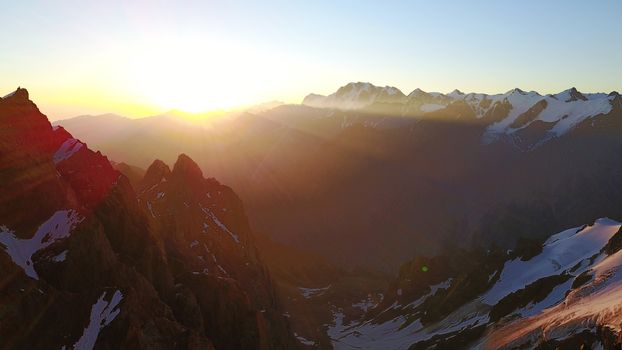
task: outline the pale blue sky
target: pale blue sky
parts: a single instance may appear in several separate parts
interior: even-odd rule
[[[116,112],[132,116],[141,116],[171,108],[194,110],[225,108],[271,100],[298,102],[309,92],[330,93],[349,81],[368,81],[378,85],[393,85],[407,93],[418,87],[428,91],[449,91],[502,92],[515,87],[547,93],[560,91],[572,86],[584,91],[622,90],[622,0],[560,1],[353,1],[227,1],[7,1],[0,5],[0,94],[25,85],[44,111],[53,119],[84,113]]]

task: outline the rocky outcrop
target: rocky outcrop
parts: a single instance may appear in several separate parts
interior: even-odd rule
[[[198,165],[186,155],[181,154],[170,172],[163,162],[156,160],[147,171],[139,198],[144,210],[149,213],[157,234],[164,243],[165,251],[172,261],[171,270],[177,282],[184,281],[177,288],[178,297],[174,301],[178,316],[194,325],[203,327],[217,348],[247,348],[252,344],[263,344],[268,348],[287,348],[292,346],[293,338],[288,338],[288,325],[279,308],[274,292],[271,279],[259,256],[250,227],[240,200],[230,188],[221,184],[213,178],[205,179]]]
[[[139,184],[141,183],[147,171],[139,167],[128,164],[124,162],[118,163],[111,161],[113,168],[121,173],[127,177],[131,184],[134,189],[138,189]]]
[[[274,296],[270,278],[255,249],[251,232],[240,201],[230,189],[213,180],[205,180],[192,160],[182,155],[173,172],[161,164],[150,168],[142,182],[141,194],[137,195],[128,179],[112,167],[107,158],[59,127],[52,128],[47,119],[28,98],[27,90],[19,89],[0,101],[0,259],[0,348],[22,349],[73,348],[163,349],[178,348],[207,349],[290,349],[296,344]],[[146,204],[156,200],[158,192],[169,180],[171,201],[152,210]],[[204,266],[194,250],[194,239],[200,240],[204,249],[212,249],[210,254],[203,252],[205,263],[210,259],[209,273],[199,268]],[[198,214],[210,219],[210,231],[198,224]],[[211,190],[214,194],[214,202],[205,201],[203,209],[199,205],[199,196],[207,197]],[[227,207],[228,212],[213,214],[215,202]],[[183,213],[191,204],[196,211]],[[155,212],[175,214],[154,216]]]
[[[620,318],[622,286],[621,279],[622,254],[614,248],[618,244],[621,222],[602,217],[591,224],[568,229],[551,236],[538,249],[527,256],[518,252],[497,250],[449,251],[432,258],[417,258],[403,265],[400,274],[385,294],[385,300],[361,318],[350,320],[344,319],[343,311],[335,312],[335,320],[329,331],[336,347],[346,344],[353,347],[404,349],[502,349],[596,348],[615,349],[620,347]]]

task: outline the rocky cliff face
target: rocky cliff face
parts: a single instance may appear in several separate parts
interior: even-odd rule
[[[165,163],[156,160],[147,171],[139,193],[139,200],[144,210],[148,212],[155,231],[162,241],[171,263],[171,269],[177,281],[183,281],[176,288],[176,301],[180,318],[204,327],[217,348],[239,347],[244,348],[252,344],[261,343],[271,348],[289,345],[282,335],[287,333],[287,324],[279,310],[268,272],[260,260],[251,231],[240,200],[230,188],[221,184],[213,178],[205,179],[199,166],[191,159],[182,153],[171,171]],[[216,331],[224,324],[232,328],[227,332]]]
[[[295,340],[274,296],[270,278],[257,253],[241,203],[232,190],[212,179],[206,180],[194,162],[186,156],[180,156],[172,172],[165,165],[156,162],[145,175],[138,196],[127,179],[112,167],[105,156],[93,151],[60,127],[53,127],[30,100],[26,90],[19,89],[14,93],[0,100],[0,292],[0,348],[23,349],[50,348],[178,348],[275,349],[296,347]]]

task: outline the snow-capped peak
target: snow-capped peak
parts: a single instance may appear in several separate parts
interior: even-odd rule
[[[519,94],[523,95],[528,94],[523,90],[522,90],[519,88],[514,88],[510,90],[504,95]]]
[[[335,93],[326,96],[315,94],[311,94],[305,97],[302,104],[313,107],[322,108],[333,108],[346,110],[363,108],[377,102],[383,103],[404,102],[406,97],[400,90],[394,87],[390,86],[379,87],[367,82],[348,83],[348,84],[339,88]]]
[[[453,91],[446,95],[450,96],[448,97],[457,98],[461,98],[465,96],[465,93],[457,89],[454,89]]]
[[[326,96],[311,94],[304,99],[303,104],[311,107],[350,110],[354,110],[373,106],[373,112],[386,109],[387,113],[395,113],[399,116],[407,116],[422,117],[436,111],[443,110],[456,101],[464,102],[476,118],[488,122],[481,141],[488,144],[510,136],[509,140],[515,144],[517,140],[527,140],[523,145],[516,145],[522,149],[530,149],[567,132],[588,118],[608,114],[615,105],[622,102],[613,102],[619,95],[613,92],[609,94],[599,93],[582,93],[573,87],[556,94],[542,95],[536,91],[530,91],[514,88],[504,93],[495,94],[475,93],[465,93],[457,89],[447,94],[429,93],[417,87],[407,97],[395,87],[388,86],[380,87],[369,83],[357,82],[340,87],[335,93]],[[538,135],[525,138],[521,136],[522,130],[530,127],[536,121],[535,127],[547,127],[544,131],[538,130]]]
[[[408,98],[414,98],[431,95],[419,88],[417,88],[414,90],[409,94],[408,93]]]
[[[562,102],[570,102],[580,100],[587,101],[588,99],[580,92],[574,87],[571,88],[563,91],[557,94],[551,96]]]

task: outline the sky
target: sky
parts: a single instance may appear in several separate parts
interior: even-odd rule
[[[407,93],[418,87],[426,91],[448,92],[456,88],[466,92],[499,93],[515,87],[547,93],[559,92],[573,86],[585,92],[622,91],[622,0],[606,0],[440,1],[420,0],[398,1],[335,0],[193,1],[84,1],[9,1],[2,0],[0,7],[0,97],[20,86],[27,88],[33,101],[53,120],[84,114],[115,113],[133,117],[142,117],[173,109],[195,112],[217,109],[228,109],[274,100],[298,104],[307,93],[329,94],[348,82],[363,81],[396,87]]]

